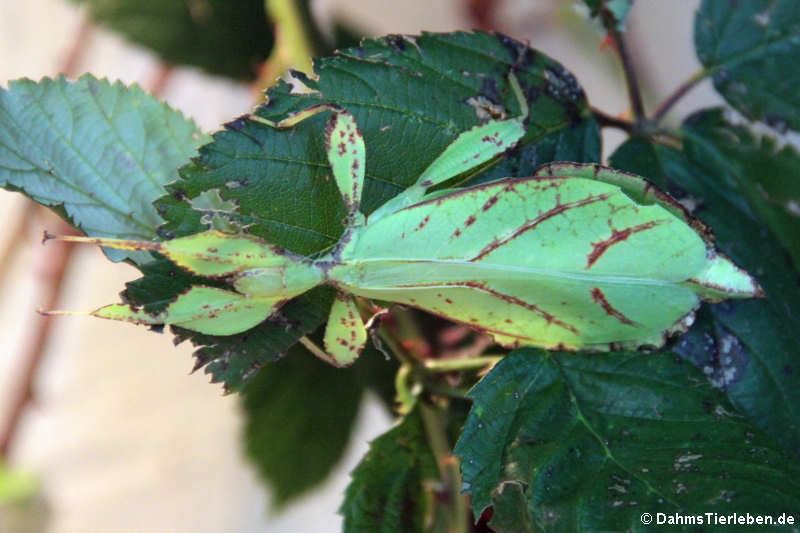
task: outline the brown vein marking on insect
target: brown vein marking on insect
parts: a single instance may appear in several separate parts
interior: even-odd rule
[[[607,239],[596,242],[592,242],[592,249],[587,256],[587,269],[591,268],[602,255],[613,245],[628,239],[632,234],[648,230],[666,221],[667,220],[655,220],[620,230],[612,229],[612,235]]]
[[[430,215],[426,215],[418,224],[414,231],[418,231],[423,229],[426,226],[430,219]]]
[[[561,214],[570,209],[582,207],[596,202],[608,199],[612,193],[591,195],[583,199],[556,205],[556,206],[532,219],[529,219],[510,235],[502,239],[495,238],[492,242],[487,245],[475,256],[468,261],[477,261],[528,231],[535,228],[539,224],[551,218]]]
[[[638,324],[630,319],[621,312],[613,307],[608,301],[603,291],[600,288],[596,287],[591,290],[591,294],[593,301],[601,306],[607,314],[615,318],[624,324],[632,326],[637,326]]]
[[[476,217],[474,214],[470,214],[467,218],[464,223],[464,229],[465,229],[472,225],[476,221]],[[459,237],[462,233],[462,230],[460,228],[456,228],[451,236],[451,239]]]
[[[407,288],[411,288],[438,287],[443,286],[473,289],[485,292],[497,298],[499,298],[513,305],[517,305],[535,313],[540,316],[549,324],[554,324],[579,336],[579,330],[572,325],[559,319],[554,315],[533,304],[516,297],[502,293],[480,282],[474,281],[459,281],[457,282],[451,282],[431,284],[424,283],[418,284],[401,285],[398,287]]]
[[[481,209],[485,212],[489,210],[491,207],[495,205],[499,198],[497,194],[495,194],[490,197],[484,204]]]

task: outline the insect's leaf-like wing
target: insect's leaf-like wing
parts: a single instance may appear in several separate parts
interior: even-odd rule
[[[563,176],[541,176],[524,179],[510,179],[461,190],[416,204],[365,228],[359,237],[342,249],[343,266],[334,267],[329,274],[355,294],[405,303],[490,332],[498,342],[511,346],[529,344],[550,348],[604,348],[613,343],[661,345],[664,333],[676,327],[700,303],[694,288],[684,282],[705,272],[710,260],[706,243],[691,227],[659,205],[639,205],[616,186],[591,179]],[[749,288],[739,296],[751,297],[755,289],[748,275],[741,273]]]

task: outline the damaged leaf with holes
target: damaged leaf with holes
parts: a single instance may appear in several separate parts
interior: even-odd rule
[[[571,533],[577,531],[639,531],[642,512],[674,514],[731,513],[779,514],[800,505],[800,469],[796,461],[772,439],[737,414],[723,394],[704,381],[700,372],[672,354],[614,353],[601,357],[520,349],[500,361],[469,394],[474,402],[455,452],[461,461],[465,491],[470,494],[476,518],[490,505],[495,509],[498,531],[539,531]]]

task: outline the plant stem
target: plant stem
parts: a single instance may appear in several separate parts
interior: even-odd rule
[[[462,483],[458,459],[452,455],[452,450],[447,438],[444,421],[441,413],[437,408],[420,401],[418,406],[428,441],[435,458],[444,487],[449,509],[449,515],[447,533],[466,533],[470,532],[469,513],[466,498],[460,493]]]
[[[35,380],[49,341],[53,318],[49,316],[30,317],[26,333],[28,340],[27,345],[18,358],[21,364],[19,376],[13,380],[14,387],[6,404],[8,411],[4,426],[0,429],[0,458],[7,457],[12,445],[27,405],[33,397]],[[39,274],[42,288],[41,298],[45,309],[57,308],[63,280],[71,259],[73,246],[68,244],[63,244],[42,249],[37,258],[39,263],[37,270]],[[62,234],[74,233],[73,229],[65,223],[59,220],[60,227],[57,231]]]
[[[503,356],[479,356],[481,357],[452,359],[430,359],[425,361],[423,366],[426,370],[434,372],[445,372],[478,369],[495,364],[501,360]]]
[[[621,61],[624,73],[634,121],[638,124],[646,119],[640,88],[637,77],[636,70],[631,57],[628,52],[624,39],[621,33],[617,28],[614,16],[609,10],[603,8],[601,12],[602,22],[612,39]]]
[[[674,105],[690,90],[709,75],[711,71],[704,69],[700,69],[682,84],[658,106],[652,117],[652,121],[656,123],[660,122],[663,118]]]
[[[635,131],[636,126],[633,122],[612,116],[596,108],[592,107],[591,110],[600,127],[610,127],[619,129],[631,134]]]

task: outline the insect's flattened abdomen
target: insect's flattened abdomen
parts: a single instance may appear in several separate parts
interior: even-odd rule
[[[603,347],[616,342],[649,342],[677,324],[698,305],[699,297],[683,282],[704,269],[708,247],[693,229],[659,205],[641,206],[611,184],[577,177],[542,176],[537,178],[509,179],[436,197],[399,211],[363,229],[351,245],[341,250],[346,266],[330,271],[331,279],[355,294],[409,304],[486,331],[505,344],[530,344],[551,348]]]
[[[558,273],[578,273],[643,277],[683,281],[701,268],[705,260],[705,245],[692,229],[659,206],[639,206],[612,185],[581,178],[541,177],[524,179],[507,179],[484,186],[466,189],[409,207],[364,229],[355,245],[344,252],[363,258],[385,258],[429,260],[453,260],[533,267]]]

